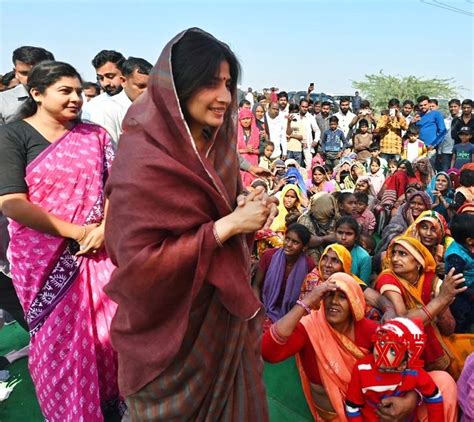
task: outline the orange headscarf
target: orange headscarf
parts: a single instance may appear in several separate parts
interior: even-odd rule
[[[319,310],[312,313],[301,320],[317,356],[317,366],[325,389],[333,407],[338,415],[333,421],[346,421],[344,406],[344,401],[351,377],[351,373],[356,361],[366,355],[368,351],[357,346],[354,342],[344,335],[337,332],[327,321],[323,305]],[[361,321],[364,317],[366,304],[363,292],[356,280],[348,274],[342,273],[334,273],[327,281],[334,281],[340,290],[344,292],[350,304],[353,322]],[[315,420],[319,420],[318,412],[312,398],[310,383],[298,359],[298,364],[304,392],[309,406]]]

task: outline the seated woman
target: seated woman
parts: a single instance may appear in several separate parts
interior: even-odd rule
[[[389,224],[384,228],[381,240],[376,249],[375,254],[378,255],[377,261],[379,259],[382,252],[386,251],[389,244],[393,238],[404,233],[407,229],[419,216],[422,212],[431,209],[431,200],[425,192],[421,191],[415,191],[408,196],[407,201],[398,211],[396,215],[391,220]]]
[[[322,165],[316,164],[312,169],[312,178],[306,182],[307,188],[307,193],[308,197],[320,192],[325,192],[330,193],[336,191],[336,185],[334,181],[329,179],[332,174],[332,170],[330,166],[326,164]]]
[[[351,269],[352,263],[352,258],[348,249],[339,243],[335,243],[326,247],[322,255],[319,263],[306,277],[301,288],[300,299],[304,299],[315,287],[327,281],[330,276],[337,272],[343,272],[352,276],[359,284],[364,293],[367,304],[366,311],[367,318],[378,320],[383,313],[386,320],[395,316],[392,303],[375,290],[367,286],[365,282],[353,274]]]
[[[428,210],[423,212],[407,230],[405,234],[415,238],[418,240],[428,249],[435,260],[436,264],[436,275],[439,277],[445,277],[445,272],[444,255],[446,250],[452,241],[451,237],[446,235],[448,227],[442,215],[434,211]]]
[[[474,202],[474,163],[470,163],[464,165],[461,169],[459,179],[460,186],[455,190],[454,198],[453,202],[449,207],[455,211],[457,210],[466,202]]]
[[[370,255],[367,252],[359,243],[360,237],[360,227],[356,220],[351,216],[344,216],[337,220],[335,228],[336,241],[350,251],[352,259],[351,273],[360,278],[365,284],[370,285],[370,278],[372,270],[372,263]]]
[[[448,223],[450,219],[449,210],[454,198],[454,189],[451,187],[453,186],[450,178],[448,174],[444,172],[439,172],[432,180],[430,184],[427,189],[427,192],[430,196],[432,200],[432,209],[440,214],[444,217]]]
[[[407,236],[399,236],[394,239],[387,250],[387,258],[388,269],[383,271],[377,279],[375,287],[379,292],[392,301],[398,316],[406,317],[411,319],[419,318],[423,321],[427,337],[425,350],[422,356],[427,370],[443,370],[448,368],[450,364],[450,357],[446,351],[447,347],[442,341],[440,335],[440,330],[449,335],[455,329],[451,325],[451,318],[447,322],[444,315],[449,312],[449,306],[458,294],[463,292],[467,289],[461,286],[464,281],[463,274],[453,275],[453,269],[448,273],[437,294],[438,280],[435,274],[435,262],[431,254],[423,244],[415,238]]]
[[[294,355],[298,355],[299,370],[306,399],[315,420],[346,421],[344,407],[344,402],[354,365],[357,360],[368,354],[372,347],[371,340],[378,326],[376,322],[364,318],[365,306],[364,296],[356,280],[346,273],[335,273],[325,282],[313,289],[307,297],[298,303],[282,318],[272,325],[263,337],[262,354],[265,361],[274,363],[283,361]],[[396,409],[402,409],[399,414],[392,414],[394,419],[402,418],[413,411],[417,404],[417,393],[409,393],[405,398],[395,397],[387,399],[392,404],[397,403]],[[387,409],[379,409],[385,417]]]
[[[367,175],[363,175],[358,178],[354,189],[354,193],[359,192],[363,192],[367,194],[369,198],[369,210],[373,209],[377,202],[376,192],[372,184],[372,179]]]
[[[365,174],[365,168],[361,162],[357,161],[350,166],[350,171],[349,175],[344,178],[344,189],[350,190],[353,191],[355,187],[359,177]]]
[[[311,199],[309,209],[298,219],[298,223],[304,225],[311,232],[311,238],[308,247],[308,255],[313,259],[315,263],[319,262],[322,253],[326,245],[335,242],[334,231],[334,225],[336,220],[339,216],[339,209],[335,195],[327,193],[316,193]]]
[[[435,176],[435,172],[432,167],[429,158],[425,156],[416,159],[413,163],[414,170],[417,178],[422,185],[422,190],[426,190],[434,176]]]
[[[302,283],[309,272],[314,268],[315,264],[312,259],[306,256],[305,252],[305,248],[310,238],[309,230],[301,224],[296,223],[289,226],[286,232],[283,248],[265,250],[260,262],[255,278],[254,285],[259,297],[262,292],[262,298],[266,311],[266,316],[270,320],[270,324],[285,315],[295,304],[299,297]]]
[[[300,190],[297,185],[290,184],[286,184],[282,190],[279,198],[278,215],[274,220],[271,226],[271,230],[278,234],[283,238],[285,233],[286,229],[285,217],[290,213],[301,213],[302,208],[301,203],[302,199]]]

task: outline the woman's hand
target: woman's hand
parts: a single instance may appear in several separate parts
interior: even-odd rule
[[[261,201],[263,205],[268,208],[269,212],[266,222],[262,229],[269,229],[274,219],[278,214],[278,209],[277,207],[279,203],[278,199],[274,196],[267,195],[261,187],[257,187],[251,194],[246,196],[240,194],[237,198],[237,203],[238,207],[242,207],[249,201]]]
[[[445,263],[441,261],[436,263],[436,275],[441,278],[442,278],[446,275],[445,268]]]
[[[456,269],[452,268],[451,269],[446,276],[440,288],[439,298],[444,300],[448,306],[450,304],[454,301],[455,296],[463,292],[467,289],[467,286],[460,286],[466,281],[462,273],[454,274],[455,270]]]
[[[102,248],[104,243],[104,225],[102,224],[98,226],[94,224],[86,226],[86,235],[84,239],[79,242],[80,246],[80,251],[75,255],[78,256],[84,255],[90,253],[96,253],[96,251]]]
[[[330,282],[324,282],[313,288],[306,296],[303,301],[308,307],[313,309],[318,308],[323,297],[327,292],[337,291],[337,287],[336,282],[332,281]]]

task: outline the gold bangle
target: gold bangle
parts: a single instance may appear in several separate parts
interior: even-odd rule
[[[216,242],[221,249],[223,246],[222,242],[218,234],[214,223],[213,230],[213,232]]]
[[[83,228],[83,232],[81,237],[75,241],[77,241],[79,244],[86,236],[87,231],[85,226],[81,227]]]

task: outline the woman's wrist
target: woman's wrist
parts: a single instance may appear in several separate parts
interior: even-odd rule
[[[238,225],[234,217],[233,213],[232,213],[218,220],[214,224],[213,230],[214,232],[214,236],[219,239],[221,244],[222,244],[229,239],[234,236],[240,233],[238,227]]]

